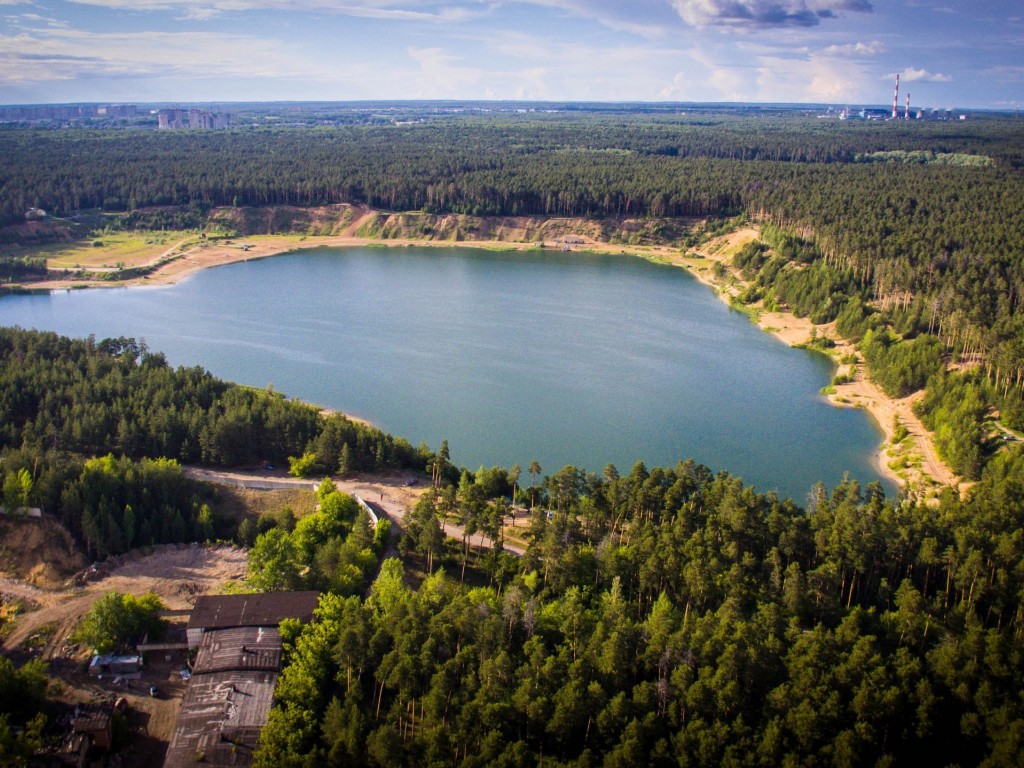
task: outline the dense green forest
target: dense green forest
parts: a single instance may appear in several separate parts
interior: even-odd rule
[[[3,491],[2,505],[10,510],[38,506],[60,519],[91,555],[101,557],[145,545],[234,536],[214,520],[202,487],[185,478],[180,465],[190,463],[227,467],[275,462],[286,464],[289,457],[310,454],[319,473],[410,467],[423,470],[433,453],[339,414],[324,416],[316,407],[287,399],[279,393],[228,384],[198,367],[177,369],[133,339],[75,340],[48,333],[0,328],[0,475]]]
[[[509,481],[498,469],[423,497],[404,544],[412,559],[387,561],[367,596],[326,594],[314,624],[287,633],[288,661],[256,761],[259,766],[532,765],[1017,765],[1024,758],[1022,537],[1024,533],[1024,459],[1019,451],[992,461],[968,500],[948,493],[937,507],[886,500],[878,487],[845,482],[830,492],[815,487],[806,509],[744,487],[740,480],[687,461],[667,470],[636,465],[625,477],[609,466],[601,477],[567,467],[518,493],[520,502],[534,502],[525,557],[495,569],[508,555],[441,544],[441,514],[475,525],[508,503],[488,491]],[[409,586],[409,566],[423,579],[416,590]]]

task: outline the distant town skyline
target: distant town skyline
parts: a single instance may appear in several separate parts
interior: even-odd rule
[[[0,0],[0,103],[318,101],[425,99],[562,101],[663,101],[820,103],[857,105],[890,103],[896,74],[901,80],[900,109],[908,92],[913,108],[1017,109],[1024,105],[1024,9],[1017,0],[931,2],[920,0],[449,0]]]

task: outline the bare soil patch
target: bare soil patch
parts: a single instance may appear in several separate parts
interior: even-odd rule
[[[84,568],[87,563],[85,557],[77,548],[69,533],[53,517],[25,518],[0,516],[0,575],[18,579],[40,587],[49,588],[59,586],[72,574]]]
[[[40,608],[17,618],[13,629],[2,639],[5,652],[16,652],[35,633],[43,631],[47,637],[40,653],[46,659],[73,657],[79,650],[68,639],[81,616],[104,594],[112,590],[135,595],[154,592],[172,609],[190,608],[198,595],[217,592],[228,582],[242,578],[247,570],[247,550],[232,546],[206,546],[198,545],[165,546],[148,555],[137,550],[119,558],[122,562],[111,570],[105,577],[87,581],[84,586],[63,588],[58,590],[33,590],[31,595]],[[19,584],[9,580],[4,587],[4,592],[13,592]]]
[[[114,678],[95,679],[87,673],[88,650],[72,642],[71,636],[82,615],[105,593],[112,590],[139,595],[152,590],[172,609],[190,608],[198,595],[220,592],[227,582],[243,578],[247,567],[247,551],[233,546],[195,545],[165,546],[147,554],[137,550],[115,559],[108,572],[83,585],[44,590],[16,579],[0,579],[0,594],[31,599],[35,610],[20,615],[3,638],[2,651],[17,658],[39,657],[48,661],[58,698],[69,704],[119,697],[127,699],[130,732],[127,746],[119,753],[124,766],[148,766],[161,764],[176,723],[185,686],[178,672],[185,664],[185,652],[152,652],[147,654],[146,665],[137,681]],[[158,687],[154,698],[148,692],[150,684]]]

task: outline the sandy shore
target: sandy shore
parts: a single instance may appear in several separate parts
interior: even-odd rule
[[[813,332],[836,339],[836,346],[827,351],[843,372],[852,374],[851,382],[835,386],[827,399],[836,406],[863,408],[876,422],[886,438],[874,457],[879,473],[922,496],[934,496],[945,486],[961,487],[960,481],[938,456],[929,432],[911,410],[915,396],[897,400],[888,397],[867,377],[862,362],[851,366],[840,361],[857,354],[853,346],[837,337],[833,324],[815,326],[809,319],[782,312],[764,312],[754,309],[750,317],[759,327],[791,346],[807,343]],[[404,239],[373,239],[354,236],[363,218],[358,218],[342,235],[321,237],[276,235],[236,238],[231,241],[212,241],[169,251],[160,257],[167,261],[147,276],[114,283],[100,280],[60,279],[31,284],[33,290],[62,290],[74,288],[173,284],[203,269],[313,248],[373,246],[390,247],[465,247],[507,251],[537,249],[536,243],[489,240],[439,241]],[[727,304],[747,286],[731,265],[731,257],[739,247],[759,235],[752,226],[713,240],[696,251],[685,254],[671,247],[613,245],[587,239],[572,249],[600,253],[627,253],[682,267],[716,292]],[[892,445],[894,418],[909,432],[900,445]],[[560,250],[560,242],[543,243],[548,250]]]
[[[835,406],[861,408],[870,415],[884,435],[884,440],[872,458],[878,472],[921,498],[935,498],[944,487],[951,486],[963,491],[967,487],[938,456],[931,434],[912,410],[912,406],[921,396],[920,392],[901,399],[890,398],[868,377],[862,360],[854,345],[837,335],[834,323],[816,325],[807,318],[800,318],[788,312],[763,312],[754,308],[750,318],[762,329],[790,346],[805,345],[812,337],[812,332],[819,337],[827,336],[835,341],[835,346],[825,351],[837,364],[839,373],[847,374],[851,381],[828,388],[827,400]],[[686,268],[699,280],[713,289],[728,304],[748,286],[731,266],[732,255],[745,243],[757,238],[758,230],[750,226],[714,240],[693,253],[671,256],[670,261]],[[899,444],[893,444],[895,421],[906,429],[908,434]],[[843,361],[854,358],[858,361],[854,365]]]

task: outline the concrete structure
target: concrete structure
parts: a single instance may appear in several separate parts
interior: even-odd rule
[[[83,734],[87,736],[93,746],[106,750],[112,746],[112,719],[115,707],[114,700],[103,703],[85,703],[76,705],[71,723],[72,731],[76,734]]]
[[[80,104],[68,105],[41,105],[7,106],[0,107],[0,122],[13,121],[68,121],[88,119],[130,119],[136,117],[138,113],[137,105],[132,104],[110,105]]]

